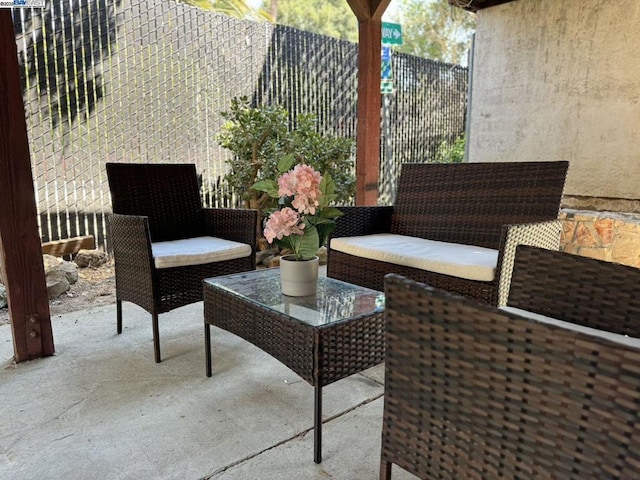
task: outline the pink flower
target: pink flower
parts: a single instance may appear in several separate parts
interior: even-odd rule
[[[296,191],[296,179],[292,171],[283,174],[278,180],[278,185],[279,189],[278,194],[280,196],[291,196],[295,195]]]
[[[265,226],[264,235],[268,242],[272,243],[275,238],[281,239],[293,234],[300,235],[304,234],[303,230],[305,226],[299,215],[294,209],[287,207],[280,210],[273,212],[270,217]]]
[[[279,196],[294,196],[295,198],[291,205],[302,214],[309,214],[314,215],[319,204],[318,198],[321,196],[320,183],[323,177],[311,167],[303,164],[297,164],[292,171],[284,174],[278,180]]]
[[[316,207],[320,204],[317,200],[298,194],[292,202],[292,206],[297,210],[304,214],[309,214],[314,215],[316,212]]]

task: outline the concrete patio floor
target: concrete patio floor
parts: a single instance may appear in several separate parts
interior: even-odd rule
[[[323,388],[323,462],[317,466],[313,461],[313,388],[273,358],[242,339],[216,328],[212,329],[213,377],[205,377],[202,306],[200,302],[160,316],[160,332],[163,362],[154,364],[150,315],[134,304],[124,303],[124,332],[117,336],[115,329],[115,305],[71,313],[52,318],[56,356],[14,365],[10,325],[0,327],[0,478],[8,480],[57,479],[315,479],[365,480],[378,478],[383,397],[383,364]],[[393,473],[396,480],[416,478],[394,466]]]

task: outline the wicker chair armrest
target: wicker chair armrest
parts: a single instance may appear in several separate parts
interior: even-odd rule
[[[558,220],[547,221],[524,224],[519,224],[503,225],[496,273],[498,285],[496,290],[497,300],[492,303],[498,306],[502,306],[506,305],[511,281],[516,249],[517,245],[525,245],[538,247],[550,250],[559,250],[562,223]]]
[[[249,209],[217,208],[204,208],[206,231],[209,235],[250,245],[255,253],[255,249],[257,234],[257,210]]]
[[[638,285],[640,285],[640,269],[611,262],[598,260],[568,253],[519,245],[517,249],[507,305],[569,322],[633,337],[640,338],[640,298],[638,298]]]
[[[108,217],[109,233],[114,260],[116,267],[116,283],[125,284],[140,282],[147,283],[148,291],[152,290],[152,277],[151,273],[154,269],[148,217],[130,215],[112,214]],[[140,289],[145,287],[137,285]]]
[[[394,210],[394,206],[342,206],[338,207],[343,215],[336,220],[336,228],[332,233],[331,238],[368,235],[378,233],[385,233],[390,232],[391,224],[391,218]]]

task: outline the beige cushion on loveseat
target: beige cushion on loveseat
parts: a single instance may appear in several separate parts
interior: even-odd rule
[[[332,238],[330,245],[331,249],[355,256],[424,270],[465,279],[481,281],[494,281],[499,251],[482,247],[429,240],[415,237],[393,234],[374,234],[362,236]]]
[[[241,243],[209,236],[204,236],[177,240],[152,243],[151,247],[155,265],[157,269],[195,265],[199,265],[214,262],[230,260],[249,256],[252,252],[251,246]]]

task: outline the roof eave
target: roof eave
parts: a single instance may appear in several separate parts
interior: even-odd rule
[[[449,4],[453,6],[461,8],[465,10],[473,12],[502,4],[511,2],[516,0],[448,0]]]

